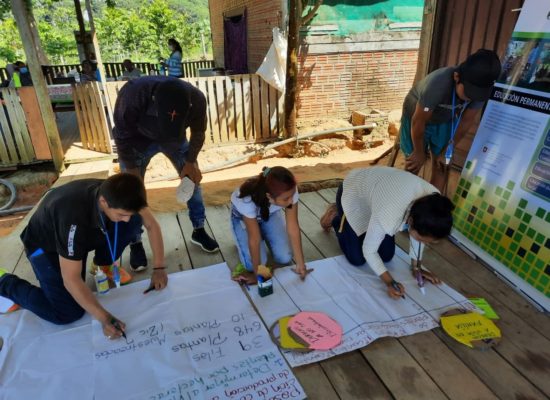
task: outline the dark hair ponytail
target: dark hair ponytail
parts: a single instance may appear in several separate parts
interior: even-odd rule
[[[453,222],[452,213],[454,206],[448,198],[438,193],[434,193],[415,200],[412,205],[409,216],[412,218],[411,225],[412,229],[416,230],[421,236],[426,236],[438,239],[443,238],[449,235],[452,227]]]
[[[172,38],[171,37],[168,41],[168,44],[174,46],[174,49],[172,53],[170,54],[172,54],[177,51],[178,51],[183,54],[182,48],[180,44],[176,39]]]
[[[271,197],[275,198],[282,193],[296,187],[296,181],[292,173],[284,167],[277,166],[272,168],[266,167],[263,168],[261,173],[257,176],[249,179],[242,184],[239,190],[239,198],[250,196],[252,200],[260,209],[260,216],[266,222],[269,218],[269,212],[270,202],[267,196],[268,192]]]

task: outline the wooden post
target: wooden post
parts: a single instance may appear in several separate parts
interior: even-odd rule
[[[42,47],[42,44],[39,36],[38,29],[38,25],[31,12],[29,15],[29,25],[34,39],[35,49],[36,52],[41,65],[49,65],[49,61],[47,56]]]
[[[300,27],[310,22],[323,2],[323,0],[316,0],[314,4],[308,11],[306,15],[303,15],[304,7],[308,4],[308,0],[289,0],[287,57],[286,76],[285,99],[284,105],[285,115],[284,133],[286,138],[293,137],[297,135],[296,121],[297,117],[296,103],[299,92],[298,81],[298,48],[300,44]]]
[[[21,38],[26,56],[28,67],[32,78],[38,101],[39,108],[41,113],[55,169],[60,173],[64,168],[63,160],[64,156],[61,142],[45,79],[43,74],[39,57],[36,50],[41,45],[35,41],[32,33],[31,24],[34,19],[28,2],[24,0],[11,0],[11,7]]]
[[[90,34],[91,32],[93,46],[97,63],[97,67],[99,71],[102,84],[106,82],[106,76],[103,63],[102,62],[99,45],[97,39],[93,17],[91,4],[91,0],[85,0],[89,23],[90,25]]]
[[[438,0],[426,0],[424,5],[423,16],[420,40],[418,56],[417,68],[414,80],[415,83],[422,79],[427,75],[429,71],[430,57],[432,44],[432,40],[434,29],[434,25],[436,10],[438,4]]]
[[[297,55],[299,40],[299,31],[300,25],[299,21],[302,13],[302,0],[290,0],[289,7],[288,35],[287,56],[286,77],[285,100],[284,104],[285,112],[285,121],[284,132],[285,138],[293,137],[297,135],[296,120],[296,113],[295,104],[297,96],[297,75],[298,71],[297,60]]]
[[[85,38],[86,30],[81,7],[80,0],[74,0],[75,10],[76,15],[78,24],[79,26],[80,40],[82,41],[83,45],[84,59],[89,59],[89,56],[88,49],[85,43]]]

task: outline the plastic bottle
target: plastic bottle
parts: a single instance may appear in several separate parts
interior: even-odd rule
[[[260,297],[264,297],[273,294],[273,283],[271,278],[266,280],[263,276],[259,275],[258,276],[257,278],[258,290]]]
[[[98,294],[106,294],[109,290],[109,284],[108,279],[106,275],[102,270],[101,268],[98,268],[96,272],[95,277],[96,287]]]
[[[195,189],[195,185],[193,181],[186,175],[181,181],[177,189],[176,194],[177,201],[184,204],[187,203],[193,194]]]

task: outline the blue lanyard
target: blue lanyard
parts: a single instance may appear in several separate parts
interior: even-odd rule
[[[115,264],[116,260],[117,243],[118,237],[118,222],[115,222],[114,239],[114,246],[111,245],[111,241],[106,227],[104,219],[100,210],[99,209],[99,213],[101,221],[103,227],[103,231],[106,238],[107,243],[111,256],[113,265]]]
[[[445,155],[446,164],[449,165],[454,152],[454,138],[461,119],[464,111],[467,107],[470,101],[465,102],[455,123],[456,94],[456,89],[457,88],[453,87],[452,106],[452,110],[451,131],[450,140],[447,147]]]

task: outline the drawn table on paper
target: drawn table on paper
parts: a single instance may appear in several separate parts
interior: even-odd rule
[[[149,282],[144,281],[112,290],[100,300],[109,311],[126,323],[127,338],[109,342],[104,336],[100,324],[86,316],[82,320],[67,326],[56,326],[41,320],[26,310],[2,317],[0,335],[6,342],[0,354],[0,399],[25,398],[55,399],[59,398],[100,399],[201,399],[216,400],[229,399],[266,400],[274,398],[303,399],[305,394],[278,350],[271,341],[266,329],[237,284],[229,280],[229,271],[224,263],[214,266],[169,275],[169,286],[164,291],[141,294]]]
[[[325,313],[341,325],[344,335],[340,345],[328,351],[297,352],[290,350],[283,350],[286,360],[294,367],[320,361],[330,357],[364,347],[378,338],[386,336],[400,337],[432,329],[439,325],[440,315],[450,309],[462,309],[471,310],[476,309],[466,298],[445,284],[437,285],[425,285],[426,295],[421,293],[414,278],[410,272],[408,255],[397,247],[395,257],[387,266],[394,278],[405,286],[406,292],[405,299],[394,300],[388,297],[385,287],[368,266],[355,267],[348,263],[344,256],[340,256],[308,263],[308,267],[315,269],[303,283],[290,267],[275,270],[273,281],[274,293],[268,298],[262,298],[253,291],[249,292],[264,322],[269,326],[283,316],[292,315],[302,311],[317,311]]]

